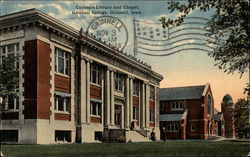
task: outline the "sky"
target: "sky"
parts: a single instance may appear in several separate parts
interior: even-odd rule
[[[203,40],[198,40],[190,39],[196,37],[195,32],[196,30],[186,29],[192,27],[197,28],[198,25],[193,24],[187,24],[168,31],[172,32],[176,31],[175,35],[191,34],[176,39],[169,35],[168,40],[158,41],[149,40],[146,44],[156,44],[156,47],[148,46],[145,47],[151,49],[145,52],[152,54],[168,54],[178,49],[178,52],[171,55],[155,56],[138,53],[137,58],[147,63],[153,67],[151,68],[165,77],[160,84],[160,88],[202,85],[210,83],[214,100],[215,106],[220,111],[220,106],[223,96],[230,93],[235,103],[240,98],[247,98],[243,93],[243,89],[246,87],[246,83],[249,82],[249,72],[246,72],[242,77],[236,72],[233,74],[228,74],[219,69],[215,66],[215,62],[213,58],[209,57],[207,51],[202,51],[205,50],[212,50],[201,45],[194,45],[194,43],[199,43]],[[124,24],[128,32],[127,36],[128,41],[123,51],[134,56],[135,31],[139,26],[135,30],[133,20],[143,21],[140,26],[141,29],[148,27],[150,29],[156,30],[162,26],[154,23],[159,23],[160,17],[164,16],[168,18],[174,19],[181,15],[177,12],[169,13],[167,1],[95,1],[0,1],[1,8],[0,13],[2,15],[33,8],[36,8],[49,15],[65,23],[78,30],[82,27],[85,32],[88,26],[96,17],[104,16],[112,16],[121,20]],[[195,9],[188,17],[198,17],[210,19],[213,14],[213,10],[206,12],[201,12]],[[128,12],[128,14],[111,14],[110,10]],[[84,14],[73,14],[73,11],[87,12]],[[124,34],[118,34],[117,38],[124,39]],[[168,49],[164,51],[153,51],[157,49]],[[114,9],[114,6],[121,7],[121,9]],[[80,7],[84,7],[84,9],[76,9]],[[194,49],[192,48],[201,48],[202,50]],[[132,14],[131,11],[135,12],[138,14]],[[113,9],[106,9],[107,7],[111,7]],[[163,44],[167,44],[167,46],[160,46]],[[184,38],[189,38],[189,40],[184,40]],[[204,33],[201,29],[199,32]],[[187,18],[186,22],[190,22]],[[148,38],[150,39],[157,39],[156,38]],[[136,39],[137,42],[141,39]],[[106,7],[106,8],[100,9],[102,7]],[[200,38],[205,39],[205,37],[201,37]]]

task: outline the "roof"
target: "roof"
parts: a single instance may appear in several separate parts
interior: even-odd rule
[[[160,121],[180,121],[182,116],[182,114],[163,114],[165,115],[160,115]]]
[[[233,101],[232,97],[228,94],[226,94],[223,98],[222,103],[227,104],[233,103]]]
[[[207,85],[192,86],[184,87],[164,88],[160,89],[160,100],[175,100],[192,99],[199,99],[203,96],[204,96],[205,91],[208,89],[209,83],[205,84]]]
[[[160,115],[160,121],[179,121],[183,119],[186,119],[187,118],[188,110],[185,110],[183,114],[166,114]]]

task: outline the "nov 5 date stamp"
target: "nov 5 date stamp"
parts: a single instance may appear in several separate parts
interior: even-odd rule
[[[92,20],[87,29],[87,32],[90,34],[95,35],[96,38],[100,38],[102,41],[108,43],[106,44],[110,44],[110,46],[122,51],[125,47],[127,45],[128,39],[128,32],[126,27],[123,22],[119,19],[115,17],[109,16],[99,16],[101,17],[97,17],[93,20]]]

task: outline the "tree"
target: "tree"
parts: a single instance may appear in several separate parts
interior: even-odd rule
[[[160,21],[161,21],[163,27],[167,27],[170,25],[179,25],[183,22],[185,17],[195,9],[199,9],[205,12],[214,9],[215,13],[211,20],[206,24],[205,28],[208,32],[206,35],[215,39],[216,40],[208,40],[208,44],[210,43],[214,43],[219,46],[216,47],[213,52],[208,54],[215,59],[216,63],[215,65],[224,70],[224,72],[231,73],[238,71],[241,75],[250,69],[250,42],[249,35],[250,31],[249,0],[207,0],[199,1],[201,0],[188,0],[188,4],[182,4],[178,2],[168,2],[170,6],[168,8],[172,12],[176,10],[180,12],[181,16],[174,20],[172,19],[166,19],[166,17],[161,17]],[[245,90],[248,94],[250,90],[249,84]]]
[[[235,114],[234,118],[235,122],[235,128],[236,132],[240,138],[249,138],[250,130],[249,113],[249,104],[248,100],[244,99],[240,99],[236,102],[235,107]]]
[[[3,56],[1,57],[0,72],[0,97],[4,98],[3,99],[3,105],[5,105],[7,101],[7,98],[10,97],[17,98],[18,96],[18,91],[16,90],[18,87],[19,83],[19,79],[18,62],[18,57],[14,56],[6,56],[8,57]]]

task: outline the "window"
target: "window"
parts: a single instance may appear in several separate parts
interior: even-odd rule
[[[94,64],[91,64],[90,74],[91,72],[90,76],[91,78],[90,79],[91,83],[92,83],[96,84],[101,85],[101,69],[98,65]]]
[[[133,119],[135,120],[139,120],[139,107],[137,106],[133,106]]]
[[[18,130],[0,130],[1,138],[0,136],[0,141],[3,142],[18,142]]]
[[[133,82],[133,95],[139,96],[139,82],[135,80]]]
[[[151,85],[150,86],[150,98],[151,100],[155,100],[155,87]]]
[[[97,116],[101,116],[101,110],[102,112],[101,108],[101,106],[102,108],[101,103],[96,102],[92,101],[90,102],[91,104],[91,115]]]
[[[114,79],[115,85],[115,89],[119,91],[123,91],[123,75],[118,73],[115,73],[115,81]]]
[[[18,57],[19,55],[19,43],[15,43],[13,44],[5,45],[0,47],[0,64],[2,64],[2,59],[6,57]],[[6,99],[5,105],[5,109],[8,110],[18,110],[19,108],[19,97],[8,96]],[[18,75],[19,63],[18,59],[14,64],[16,69],[12,69],[17,72],[17,76]],[[19,87],[20,86],[16,87],[16,90],[18,94],[19,92]]]
[[[210,94],[208,94],[207,99],[207,114],[211,114],[211,110],[212,102]]]
[[[66,142],[64,141],[68,142],[71,142],[71,131],[57,130],[55,132],[55,139],[56,143],[58,141]]]
[[[163,110],[165,105],[163,104],[165,103],[160,103],[160,109]]]
[[[155,122],[155,110],[150,110],[150,120],[151,122]]]
[[[95,140],[96,141],[102,141],[103,140],[102,137],[102,132],[100,131],[96,131],[94,132],[95,136],[94,134]]]
[[[64,97],[57,95],[55,95],[55,100],[54,109],[57,111],[66,112],[70,112],[71,110],[71,108],[70,97]]]
[[[195,131],[195,126],[193,125],[191,125],[191,131]]]
[[[12,44],[1,46],[0,51],[0,59],[1,57],[0,63],[2,63],[2,58],[7,57],[18,57],[19,55],[19,51],[18,53],[19,49],[19,43],[14,43],[16,44]],[[18,60],[15,64],[15,66],[18,70],[19,68],[19,62]]]
[[[178,124],[168,124],[167,127],[167,131],[170,132],[178,132],[179,131],[179,127]]]
[[[9,96],[5,99],[7,101],[3,102],[4,104],[4,109],[7,110],[18,110],[19,108],[19,97]]]
[[[121,119],[122,121],[121,117],[122,118],[121,112],[122,114],[121,109],[122,111],[121,105],[117,105],[116,103],[115,108],[115,125],[117,125],[121,126]]]
[[[69,52],[67,52],[61,49],[57,48],[55,50],[55,71],[62,74],[69,75],[70,75],[70,56]]]
[[[171,106],[171,110],[183,110],[183,102],[172,102]]]

